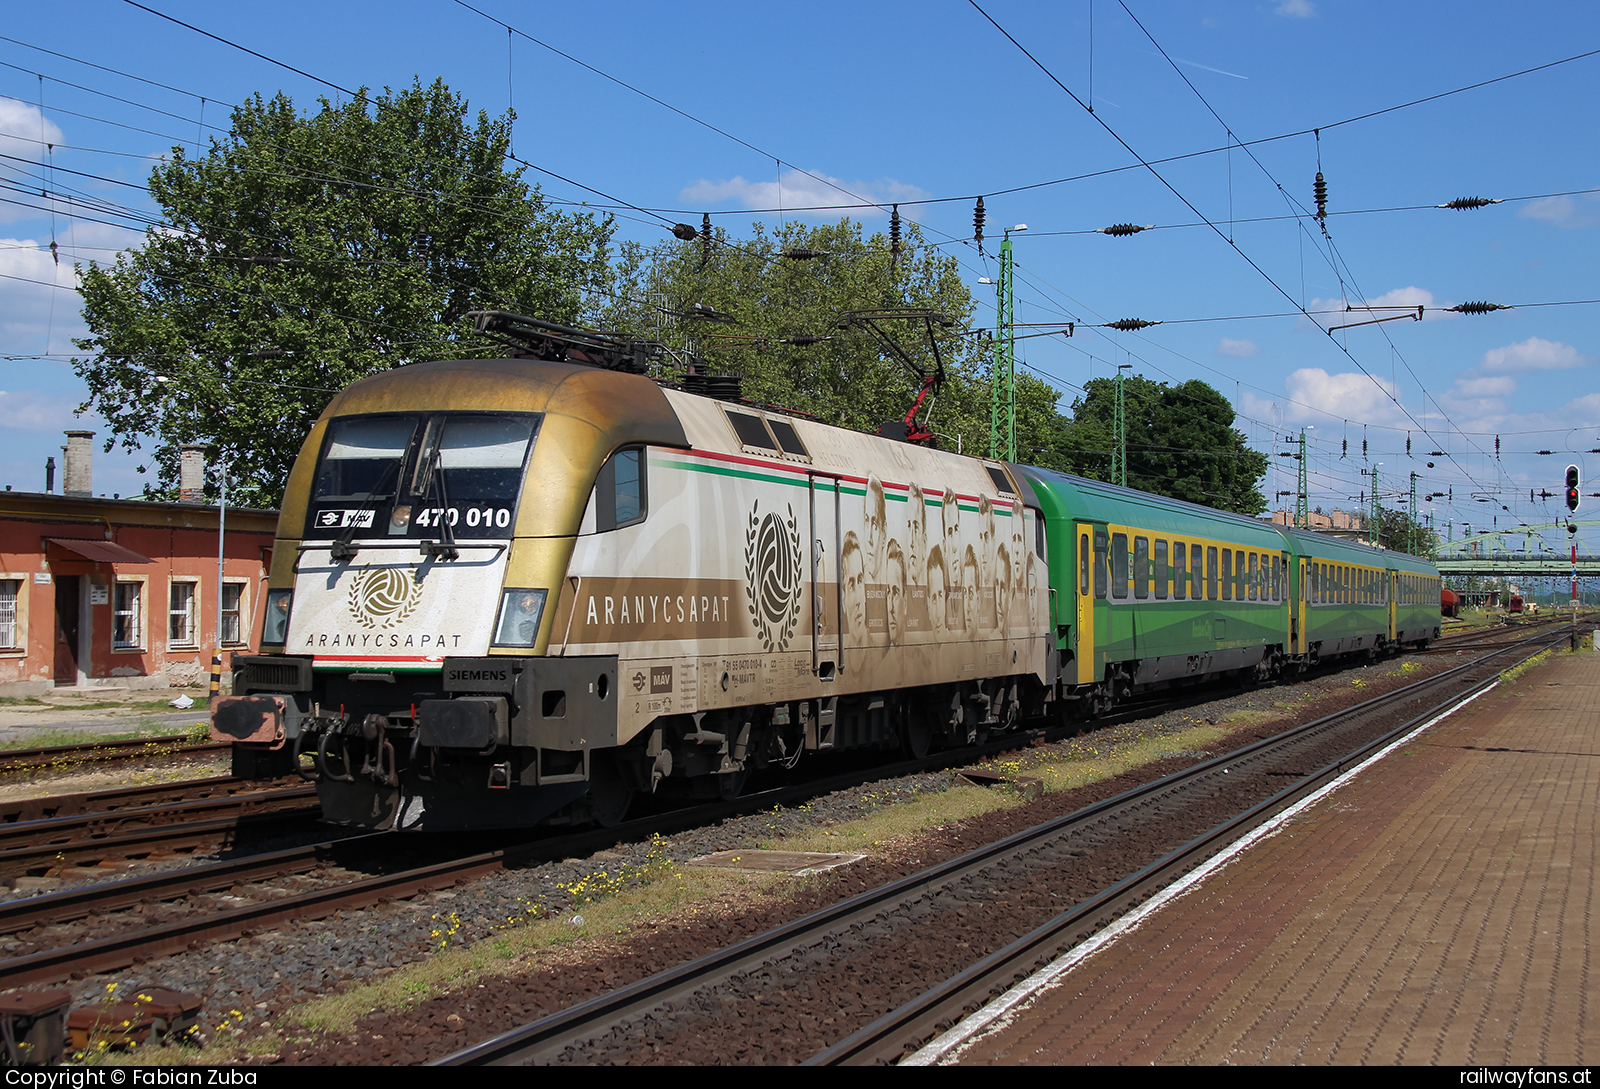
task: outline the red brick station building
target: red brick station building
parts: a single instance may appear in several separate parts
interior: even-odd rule
[[[203,503],[204,447],[188,447],[183,452],[179,503],[95,497],[91,485],[92,431],[68,431],[64,452],[63,494],[53,494],[53,465],[47,466],[45,492],[0,491],[0,696],[38,695],[52,689],[157,688],[207,683],[211,657],[220,645],[226,678],[232,654],[258,645],[261,623],[259,611],[271,559],[277,511],[228,507],[220,520],[218,507]],[[218,590],[219,521],[223,522],[220,608]]]

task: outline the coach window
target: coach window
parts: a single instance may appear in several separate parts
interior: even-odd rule
[[[1081,534],[1079,543],[1080,587],[1080,594],[1087,597],[1089,593],[1089,577],[1090,561],[1089,538],[1087,534]]]
[[[1257,553],[1251,552],[1248,557],[1249,568],[1248,573],[1248,599],[1254,601],[1259,599],[1258,578],[1259,573]]]
[[[1222,576],[1221,595],[1223,600],[1231,600],[1233,596],[1234,583],[1233,574],[1233,550],[1225,548],[1221,550],[1221,566]]]
[[[1154,557],[1155,571],[1155,598],[1165,600],[1168,596],[1168,588],[1170,577],[1168,558],[1168,541],[1158,539],[1155,543]]]
[[[1149,598],[1150,566],[1150,556],[1149,539],[1141,536],[1135,538],[1134,571],[1134,597],[1142,600]]]
[[[1282,583],[1283,567],[1280,556],[1274,555],[1272,559],[1272,574],[1273,602],[1281,602],[1284,596]]]
[[[1173,543],[1173,597],[1180,600],[1187,598],[1187,589],[1186,585],[1187,575],[1187,546],[1184,542],[1178,541]]]
[[[1203,600],[1205,596],[1203,585],[1203,546],[1199,544],[1192,544],[1190,551],[1190,578],[1191,582],[1190,597],[1195,600]]]
[[[1095,565],[1094,577],[1096,598],[1104,600],[1107,596],[1107,534],[1103,531],[1095,531]]]
[[[1217,546],[1208,546],[1206,551],[1207,563],[1206,588],[1206,597],[1210,600],[1217,600],[1219,593],[1218,579],[1219,573],[1219,558]]]
[[[1128,597],[1129,575],[1129,562],[1128,539],[1127,534],[1113,534],[1112,539],[1111,557],[1112,567],[1112,596],[1119,599]]]

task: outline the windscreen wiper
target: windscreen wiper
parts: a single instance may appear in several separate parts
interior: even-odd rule
[[[442,450],[436,445],[431,458],[428,488],[429,499],[437,494],[441,513],[437,522],[440,533],[440,541],[423,540],[420,545],[421,551],[427,555],[453,560],[459,557],[450,517],[451,512],[442,470]]]
[[[347,560],[355,557],[359,551],[352,543],[359,525],[359,518],[352,518],[349,524],[343,529],[330,548],[330,554],[333,561]],[[401,465],[405,459],[403,455],[394,461],[375,487],[367,493],[366,502],[376,517],[377,505],[388,487],[394,482]]]

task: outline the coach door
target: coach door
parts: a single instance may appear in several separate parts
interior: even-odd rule
[[[1096,684],[1102,672],[1096,651],[1096,613],[1104,618],[1107,581],[1106,563],[1107,527],[1086,523],[1077,523],[1075,529],[1074,553],[1076,558],[1076,572],[1075,599],[1077,603],[1075,630],[1075,660],[1077,664],[1076,684]]]
[[[843,580],[839,568],[843,542],[841,518],[841,477],[813,471],[808,474],[810,542],[810,565],[809,570],[812,671],[820,680],[832,680],[836,672],[842,673],[845,668],[839,622],[842,611]]]
[[[1392,644],[1398,640],[1398,584],[1399,576],[1397,570],[1389,570],[1384,573],[1387,590],[1386,612],[1387,618],[1387,640]]]

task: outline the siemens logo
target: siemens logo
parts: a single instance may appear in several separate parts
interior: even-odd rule
[[[453,670],[449,672],[448,679],[453,682],[470,681],[505,681],[509,677],[506,670]]]

